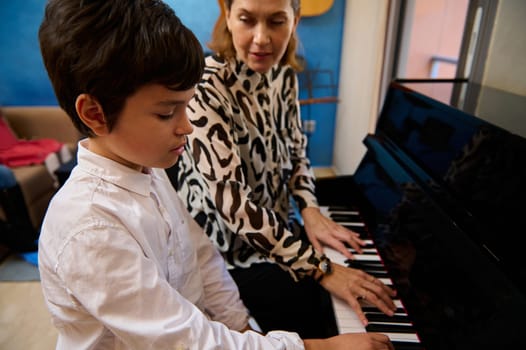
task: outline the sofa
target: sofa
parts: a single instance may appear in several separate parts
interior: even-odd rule
[[[10,198],[7,202],[4,200],[0,209],[0,220],[8,223],[14,220],[27,222],[33,230],[35,237],[38,237],[38,232],[50,200],[57,190],[57,180],[44,164],[38,164],[24,166],[10,167],[15,177],[24,201],[20,205],[16,203],[16,199]],[[33,140],[42,138],[53,139],[67,146],[73,158],[75,158],[77,143],[82,136],[75,128],[66,113],[60,107],[41,107],[13,106],[13,107],[0,107],[0,114],[15,136],[19,139]],[[15,210],[16,218],[12,217]]]

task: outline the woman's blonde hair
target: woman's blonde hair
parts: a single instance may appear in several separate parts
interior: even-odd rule
[[[232,59],[236,57],[236,53],[231,34],[227,27],[225,9],[230,10],[234,0],[218,0],[221,11],[214,27],[211,40],[207,45],[210,49],[220,56],[227,59]],[[294,31],[290,39],[285,53],[281,59],[279,64],[287,64],[293,67],[296,71],[300,71],[304,68],[300,63],[296,55],[296,51],[299,40],[296,31]],[[300,0],[290,0],[294,13],[295,17],[299,18],[300,14]]]

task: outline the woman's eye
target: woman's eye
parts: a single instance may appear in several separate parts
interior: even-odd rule
[[[252,23],[253,21],[248,17],[244,16],[240,16],[239,19],[240,22],[246,23],[249,24],[247,23]]]

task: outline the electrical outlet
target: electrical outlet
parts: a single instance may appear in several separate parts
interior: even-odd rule
[[[303,123],[303,128],[304,132],[311,134],[314,133],[316,126],[316,121],[314,120],[305,120]]]

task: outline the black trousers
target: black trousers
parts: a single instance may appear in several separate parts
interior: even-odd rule
[[[229,271],[238,286],[241,298],[264,332],[275,330],[283,330],[297,332],[303,339],[314,338],[325,338],[337,334],[335,322],[329,293],[312,279],[308,277],[301,281],[295,282],[289,273],[285,271],[275,264],[269,263],[253,264],[250,268],[237,268]]]
[[[20,186],[18,184],[12,187],[0,189],[0,207],[4,212],[6,220],[4,221],[0,219],[0,244],[4,244],[11,249],[18,252],[32,251],[36,251],[38,246],[36,240],[40,233],[33,227]]]

